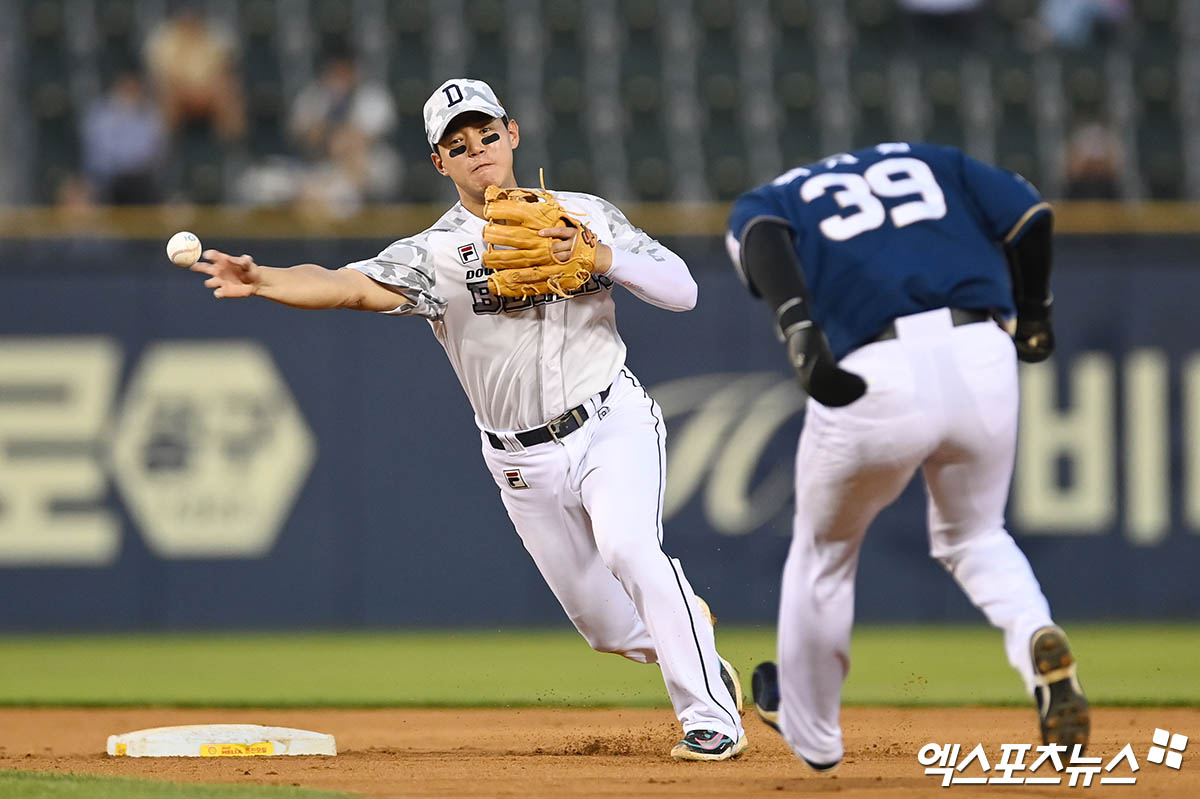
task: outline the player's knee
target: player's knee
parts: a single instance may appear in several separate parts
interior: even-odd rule
[[[961,559],[979,551],[991,549],[998,545],[1003,546],[1010,537],[1002,525],[989,524],[966,527],[942,533],[930,549],[930,556],[951,571]]]
[[[589,629],[580,631],[591,648],[597,652],[617,654],[632,660],[642,663],[653,662],[652,653],[641,650],[635,646],[634,637],[630,631],[620,631],[613,629]]]
[[[623,651],[623,642],[620,637],[609,630],[589,630],[583,632],[584,637],[590,647],[597,652],[608,653],[619,653]]]
[[[623,582],[636,579],[638,565],[644,559],[644,555],[635,551],[633,547],[627,546],[609,546],[599,546],[599,551],[604,564],[617,579]]]

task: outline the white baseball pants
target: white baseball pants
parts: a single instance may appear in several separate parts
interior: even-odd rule
[[[483,456],[500,490],[501,497],[521,540],[571,621],[593,649],[660,666],[673,708],[685,731],[710,728],[738,740],[742,733],[740,718],[720,675],[712,627],[699,611],[694,594],[678,561],[663,552],[661,515],[665,482],[665,427],[659,407],[627,368],[620,370],[604,403],[597,394],[585,402],[590,417],[583,426],[559,441],[523,448],[507,435],[507,450],[498,450],[482,435]]]
[[[861,375],[869,386],[864,398],[835,410],[809,400],[796,460],[796,508],[793,539],[783,572],[778,641],[782,731],[795,753],[814,763],[837,762],[844,754],[839,718],[842,684],[848,672],[857,561],[866,530],[878,513],[895,500],[920,467],[926,483],[930,550],[992,624],[1003,631],[1008,659],[1033,693],[1030,635],[1051,622],[1048,604],[1026,558],[1004,527],[1004,513],[1015,455],[1019,396],[1014,345],[1008,335],[990,321],[953,327],[946,308],[896,319],[898,338],[865,345],[840,361],[843,368]]]

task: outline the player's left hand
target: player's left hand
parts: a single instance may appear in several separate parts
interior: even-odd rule
[[[1023,362],[1036,363],[1046,360],[1054,351],[1055,343],[1050,316],[1050,300],[1043,303],[1022,304],[1018,308],[1016,327],[1013,336],[1018,358]]]
[[[542,237],[555,239],[551,246],[552,257],[560,263],[564,263],[571,258],[575,245],[575,238],[584,229],[565,226],[544,228],[537,234]],[[606,273],[612,262],[612,252],[610,246],[599,242],[596,247],[593,273]]]

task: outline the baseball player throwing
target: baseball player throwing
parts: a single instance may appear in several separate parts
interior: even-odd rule
[[[753,677],[754,701],[762,718],[780,730],[794,751],[816,770],[832,769],[844,754],[839,718],[841,686],[848,671],[856,566],[866,530],[879,511],[895,500],[919,468],[927,484],[929,548],[993,625],[1003,630],[1007,657],[1035,698],[1044,743],[1085,746],[1089,732],[1088,706],[1078,683],[1073,656],[1027,561],[1004,527],[1004,512],[1014,459],[1018,412],[1017,360],[1042,361],[1054,350],[1050,319],[1051,209],[1026,180],[943,147],[889,142],[793,170],[739,198],[732,209],[727,242],[736,267],[752,292],[766,300],[809,401],[796,459],[796,509],[792,545],[784,567],[778,640],[779,660],[758,666]],[[1013,338],[993,321],[994,316],[1010,319],[1016,313]]]
[[[260,296],[296,308],[346,308],[425,318],[444,348],[474,410],[484,459],[520,538],[572,622],[593,648],[659,666],[684,735],[670,755],[682,760],[725,760],[747,748],[740,717],[741,691],[734,669],[717,655],[708,607],[697,599],[680,566],[661,548],[665,427],[659,407],[625,364],[626,348],[615,327],[613,286],[620,283],[641,300],[676,312],[693,308],[697,289],[683,260],[635,227],[612,204],[589,194],[516,189],[512,159],[521,135],[486,82],[455,78],[435,89],[423,109],[433,167],[453,181],[461,199],[427,230],[393,243],[376,256],[333,271],[311,264],[276,269],[212,250],[192,269],[205,273],[216,297]]]

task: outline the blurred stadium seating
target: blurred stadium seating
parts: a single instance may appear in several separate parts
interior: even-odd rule
[[[365,76],[385,82],[396,100],[401,120],[391,140],[405,167],[395,201],[444,200],[449,190],[429,167],[419,112],[430,89],[445,78],[464,73],[489,80],[528,134],[523,170],[545,163],[550,184],[597,191],[616,200],[677,201],[726,200],[796,163],[880,140],[915,139],[956,145],[1025,174],[1052,196],[1071,196],[1067,166],[1073,131],[1085,124],[1104,126],[1120,148],[1112,157],[1114,196],[1125,199],[1197,199],[1200,193],[1200,4],[1186,0],[1141,0],[1127,4],[1128,16],[1076,47],[1058,43],[1039,25],[1040,0],[997,0],[983,4],[969,26],[943,29],[910,20],[896,0],[476,0],[195,0],[207,16],[232,34],[247,105],[246,133],[234,142],[218,142],[193,129],[175,136],[176,173],[168,176],[177,199],[231,201],[231,172],[273,157],[294,155],[285,129],[289,105],[331,48],[351,48]],[[64,182],[80,169],[80,114],[121,68],[140,67],[148,33],[183,0],[14,0],[20,11],[0,32],[0,50],[12,53],[14,68],[0,73],[0,93],[15,105],[0,139],[14,143],[0,179],[0,203],[51,204]]]

